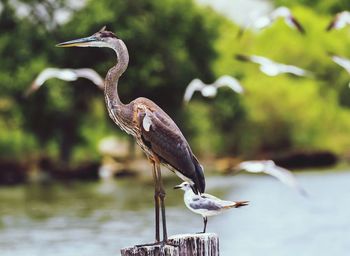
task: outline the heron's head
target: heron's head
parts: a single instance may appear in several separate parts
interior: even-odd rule
[[[105,25],[101,30],[95,33],[91,36],[78,39],[72,40],[66,42],[60,43],[55,46],[60,47],[106,47],[113,48],[113,41],[118,40],[120,39],[112,32],[111,31],[107,31]]]
[[[185,191],[190,190],[192,189],[190,184],[188,182],[185,182],[181,183],[181,184],[174,187],[174,189],[181,189]]]

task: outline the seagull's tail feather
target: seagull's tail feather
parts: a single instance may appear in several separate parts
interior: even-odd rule
[[[296,28],[301,34],[305,35],[305,33],[306,33],[304,28],[299,21],[297,21],[293,16],[291,19],[293,24],[294,24]]]
[[[236,54],[235,57],[237,60],[242,61],[251,61],[250,57],[246,55],[240,54]]]
[[[226,206],[224,206],[225,209],[234,208],[238,208],[243,206],[247,206],[249,203],[249,201],[239,201],[235,202],[230,202],[232,203]]]
[[[332,30],[334,28],[335,22],[333,19],[326,28],[326,32],[327,30],[328,32]]]

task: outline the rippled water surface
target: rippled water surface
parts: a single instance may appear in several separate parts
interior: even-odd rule
[[[119,251],[122,247],[139,243],[152,241],[154,228],[153,191],[152,184],[130,179],[107,182],[31,185],[8,188],[0,188],[0,256],[7,256],[58,256],[111,256],[120,255]],[[250,200],[250,206],[239,209],[233,209],[219,216],[209,218],[208,231],[219,233],[221,255],[288,255],[292,256],[299,255],[338,256],[349,255],[350,249],[350,171],[322,171],[313,172],[297,173],[298,178],[309,194],[308,198],[303,197],[268,176],[255,175],[220,176],[207,178],[208,192],[225,199],[240,200]],[[183,192],[171,190],[178,180],[166,180],[167,196],[167,213],[169,234],[196,232],[202,230],[202,219],[185,208],[182,200]]]

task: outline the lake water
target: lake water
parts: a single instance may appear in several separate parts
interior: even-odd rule
[[[120,181],[60,184],[30,185],[7,188],[0,188],[0,256],[112,256],[119,255],[120,247],[152,241],[154,236],[153,195],[152,183],[130,179]],[[259,175],[216,176],[207,178],[208,192],[225,199],[250,201],[250,206],[229,211],[219,216],[209,218],[208,231],[219,233],[221,256],[244,255],[311,256],[350,255],[350,171],[297,172],[297,177],[310,195],[306,199],[269,176]],[[183,192],[170,189],[179,181],[175,179],[166,180],[167,196],[167,214],[169,234],[196,232],[202,230],[202,218],[186,209],[182,200]]]

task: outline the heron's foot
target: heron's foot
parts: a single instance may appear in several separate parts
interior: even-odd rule
[[[203,234],[207,232],[202,231],[200,232],[196,232],[196,234]]]
[[[142,244],[138,245],[134,245],[137,247],[142,247],[155,246],[159,245],[161,248],[165,246],[169,246],[178,247],[179,245],[173,243],[168,240],[166,241],[158,241],[151,243]]]
[[[176,244],[175,244],[172,242],[168,240],[164,241],[164,239],[161,243],[161,247],[167,246],[178,247],[180,246]]]
[[[161,245],[162,242],[158,241],[155,241],[157,242],[143,244],[135,245],[137,247],[143,247],[152,246]]]

